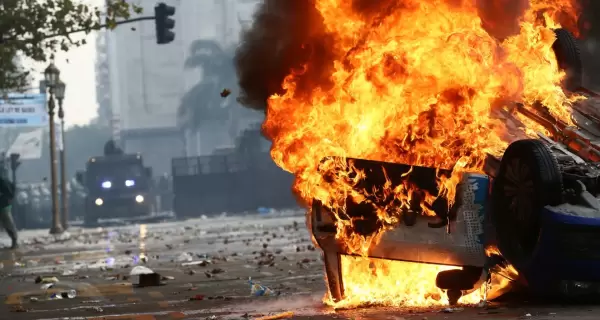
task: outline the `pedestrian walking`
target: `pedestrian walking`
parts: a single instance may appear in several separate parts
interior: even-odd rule
[[[12,214],[12,205],[15,194],[15,188],[14,184],[2,176],[0,179],[0,222],[5,230],[9,236],[11,240],[11,249],[18,249],[18,235],[17,230]]]

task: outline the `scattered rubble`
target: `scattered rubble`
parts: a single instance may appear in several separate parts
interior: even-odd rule
[[[294,316],[294,312],[288,311],[290,312],[284,312],[276,314],[269,316],[265,316],[257,318],[255,319],[260,320],[271,320],[284,319],[291,318]]]
[[[177,261],[180,262],[189,262],[193,261],[193,259],[192,255],[186,252],[184,252],[177,257]]]
[[[130,276],[137,276],[145,274],[154,274],[154,271],[144,266],[137,266],[133,268],[130,273]]]
[[[37,284],[41,283],[46,284],[51,284],[59,282],[59,279],[55,277],[44,277],[38,276],[37,278],[36,276],[35,283]]]
[[[254,282],[253,282],[251,278],[249,278],[248,281],[250,285],[250,295],[253,296],[270,296],[277,295],[277,293],[265,286],[263,286]]]
[[[40,274],[35,281],[46,293],[40,296],[24,298],[27,304],[50,300],[71,299],[65,287],[72,287],[71,282],[78,291],[81,284],[96,289],[96,285],[149,287],[162,285],[179,286],[175,280],[194,282],[172,294],[195,293],[185,298],[192,301],[209,300],[229,300],[248,295],[245,291],[231,293],[223,291],[214,296],[205,291],[205,284],[216,280],[245,279],[249,274],[256,278],[295,274],[290,268],[295,268],[295,263],[312,264],[314,258],[304,259],[307,253],[298,256],[295,252],[315,251],[306,237],[294,234],[295,230],[300,229],[303,225],[289,223],[284,227],[252,222],[244,225],[224,225],[214,229],[208,229],[201,223],[187,225],[166,231],[148,228],[143,237],[133,228],[115,231],[101,228],[84,232],[72,231],[71,235],[60,239],[40,236],[30,242],[36,247],[32,252],[61,247],[77,248],[75,252],[49,258],[28,258],[14,264],[24,266],[20,270]],[[249,278],[251,295],[257,297],[278,295],[280,290],[284,292],[294,286],[288,284],[271,286],[255,283]],[[244,266],[245,262],[251,265],[245,275],[229,266]],[[89,297],[89,289],[82,290],[71,296]],[[122,280],[129,280],[132,276],[139,277],[139,283],[121,283]],[[102,308],[83,306],[91,312],[105,312]],[[199,249],[197,238],[203,236],[208,239],[201,243]],[[143,293],[158,291],[163,290],[138,290]],[[92,303],[89,300],[78,298],[83,303]],[[168,276],[159,274],[172,269]],[[163,241],[176,240],[167,246]],[[217,246],[212,252],[211,242]],[[256,271],[257,266],[262,267],[262,271]],[[22,278],[26,281],[31,282],[31,278]],[[254,257],[249,253],[254,250]],[[173,251],[177,248],[182,251]]]

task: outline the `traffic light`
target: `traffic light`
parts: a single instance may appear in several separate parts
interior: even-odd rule
[[[164,3],[160,3],[155,6],[155,18],[156,32],[157,44],[167,44],[171,42],[175,39],[175,34],[172,30],[175,26],[175,19],[169,18],[175,14],[175,7],[169,6]]]

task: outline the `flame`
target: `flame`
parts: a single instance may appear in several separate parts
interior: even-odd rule
[[[341,263],[345,294],[348,298],[336,303],[328,299],[324,302],[335,308],[345,308],[360,305],[372,305],[419,306],[447,305],[448,301],[445,293],[434,284],[438,272],[446,270],[457,269],[457,267],[387,260],[343,255],[341,259]],[[476,290],[461,298],[461,303],[472,304],[480,302],[482,297],[482,291]]]
[[[510,291],[514,286],[518,285],[519,274],[517,270],[513,266],[509,264],[503,265],[497,265],[491,269],[491,281],[490,292],[488,292],[488,298],[491,299],[498,297]],[[485,250],[486,254],[488,257],[496,255],[497,256],[501,256],[499,249],[495,246],[488,246]]]
[[[331,209],[337,217],[337,238],[346,244],[350,252],[366,256],[370,247],[378,241],[385,230],[393,227],[400,215],[399,207],[407,207],[419,192],[422,208],[435,197],[406,184],[394,187],[387,183],[379,190],[357,190],[357,184],[367,175],[344,161],[350,157],[448,169],[452,169],[452,176],[438,176],[439,195],[452,200],[462,172],[481,172],[487,155],[500,156],[510,142],[534,134],[538,127],[523,118],[518,125],[504,115],[516,101],[530,109],[534,103],[541,102],[553,116],[569,124],[572,99],[560,88],[564,73],[560,71],[551,47],[555,39],[553,28],[574,26],[577,19],[577,7],[573,0],[530,0],[515,17],[516,32],[493,36],[503,25],[485,17],[476,0],[402,0],[372,1],[370,9],[360,10],[361,1],[333,0],[312,0],[323,21],[326,36],[331,38],[330,52],[334,59],[326,78],[312,81],[310,93],[306,93],[306,78],[300,83],[302,75],[319,65],[315,61],[320,57],[312,57],[299,70],[291,70],[282,84],[285,93],[269,97],[263,132],[272,142],[271,156],[277,165],[295,175],[294,190],[308,206],[315,198]],[[362,302],[378,301],[394,305],[427,305],[435,302],[424,298],[417,281],[428,281],[441,266],[414,266],[377,262],[376,277],[362,278],[373,274],[361,261],[349,275],[349,293]],[[370,201],[368,195],[379,199],[390,197],[397,199],[392,205],[381,205],[375,209],[381,227],[368,236],[353,232],[356,222],[345,217],[347,196],[358,203]],[[405,286],[394,285],[402,294],[402,298],[387,298],[389,284],[381,288],[386,270],[396,270],[407,279],[417,279]],[[487,0],[487,4],[506,9],[505,0]]]

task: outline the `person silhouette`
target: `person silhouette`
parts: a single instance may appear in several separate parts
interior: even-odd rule
[[[17,230],[12,214],[12,205],[15,194],[15,187],[13,183],[8,180],[4,177],[0,177],[0,222],[7,233],[11,239],[11,249],[18,249],[18,234]]]

